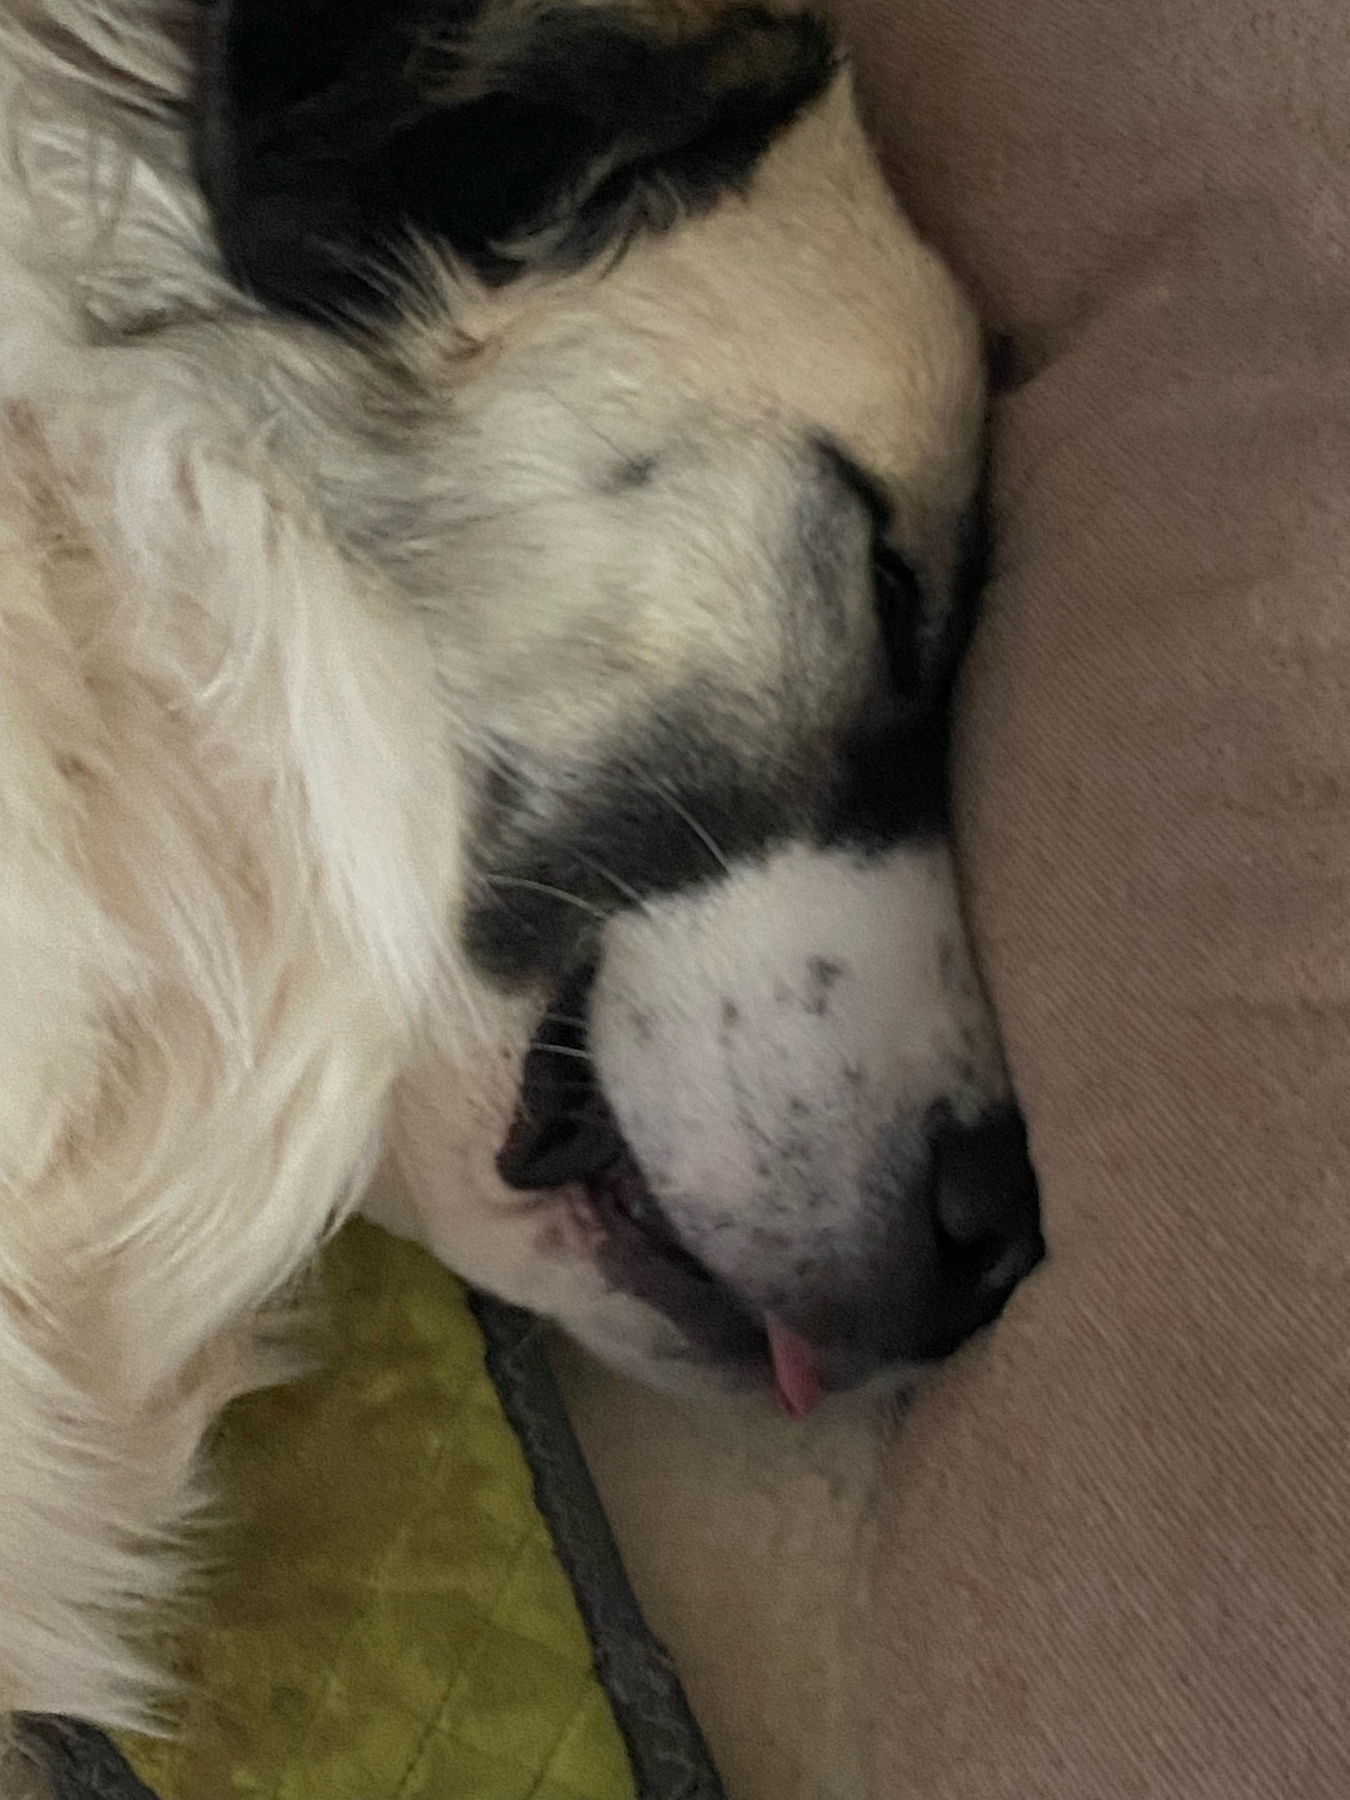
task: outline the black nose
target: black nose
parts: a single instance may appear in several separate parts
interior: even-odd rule
[[[1039,1191],[1021,1115],[1012,1105],[996,1107],[966,1125],[943,1112],[929,1123],[926,1164],[921,1175],[905,1159],[903,1177],[896,1182],[892,1164],[879,1161],[872,1193],[884,1205],[889,1237],[847,1278],[832,1270],[829,1281],[774,1298],[772,1312],[810,1345],[820,1382],[829,1391],[856,1386],[891,1368],[940,1361],[999,1316],[1015,1288],[1046,1254],[1040,1227]]]
[[[1038,1186],[1030,1159],[1024,1122],[1015,1108],[1008,1106],[986,1115],[973,1125],[947,1125],[940,1131],[935,1144],[934,1214],[940,1242],[960,1257],[969,1259],[972,1274],[986,1286],[1010,1288],[1034,1267],[1045,1251],[1040,1232]]]
[[[1040,1226],[1039,1189],[1029,1154],[1025,1125],[1019,1112],[1011,1105],[989,1112],[973,1124],[943,1123],[933,1143],[932,1220],[936,1243],[935,1276],[926,1307],[925,1335],[931,1342],[930,1356],[945,1355],[973,1332],[996,1318],[1017,1285],[1045,1256]]]

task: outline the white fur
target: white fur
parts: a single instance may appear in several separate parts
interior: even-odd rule
[[[466,901],[471,788],[505,740],[552,779],[574,778],[615,724],[662,703],[662,670],[710,667],[752,702],[786,666],[765,595],[774,573],[764,534],[789,514],[801,421],[853,444],[891,481],[905,531],[936,555],[968,483],[979,392],[972,325],[948,280],[884,197],[842,86],[767,159],[756,193],[600,272],[488,294],[446,267],[448,306],[404,320],[381,367],[310,329],[269,324],[228,289],[186,168],[183,21],[148,0],[5,0],[0,13],[0,1653],[0,1712],[25,1708],[142,1723],[156,1685],[134,1643],[135,1620],[179,1579],[173,1547],[197,1501],[197,1443],[223,1401],[285,1367],[257,1330],[390,1151],[369,1207],[484,1284],[560,1317],[623,1364],[643,1371],[673,1328],[599,1279],[589,1222],[509,1193],[494,1168],[540,996],[508,999],[463,966],[455,930]],[[617,450],[666,455],[672,475],[634,514],[601,493],[593,475]],[[860,652],[852,640],[819,703],[848,681]],[[850,604],[866,619],[865,568]]]
[[[202,1425],[228,1389],[257,1378],[244,1367],[224,1375],[208,1350],[301,1266],[353,1193],[440,954],[440,924],[454,886],[453,790],[415,623],[362,592],[295,503],[236,465],[209,414],[187,415],[178,441],[142,429],[157,371],[147,368],[128,419],[117,396],[35,396],[0,435],[7,498],[0,596],[7,687],[2,760],[4,1008],[3,1404],[0,1408],[0,1668],[10,1703],[126,1717],[134,1671],[95,1628],[94,1614],[159,1583],[146,1552],[173,1516]],[[109,473],[157,466],[162,481],[118,494]],[[179,397],[165,380],[156,391],[167,410]]]
[[[793,1259],[832,1242],[865,1244],[868,1173],[879,1136],[897,1116],[913,1127],[913,1142],[895,1147],[916,1165],[923,1160],[922,1122],[938,1102],[971,1120],[1001,1092],[999,1051],[961,932],[948,850],[936,846],[900,848],[879,859],[795,846],[739,870],[706,894],[668,897],[610,924],[592,1008],[594,1055],[602,1083],[657,1195],[691,1249],[708,1257],[740,1293],[764,1308],[782,1272],[766,1243],[766,1227],[785,1219]]]
[[[11,150],[28,158],[0,190],[10,236],[0,247],[0,494],[0,1179],[0,1703],[124,1720],[140,1718],[146,1671],[113,1631],[120,1614],[167,1589],[176,1565],[161,1553],[189,1502],[197,1438],[223,1399],[269,1373],[247,1340],[252,1314],[298,1271],[359,1190],[389,1087],[443,956],[443,921],[457,885],[454,784],[419,620],[338,557],[295,492],[262,462],[252,435],[204,369],[173,349],[100,347],[42,255],[22,260],[25,184],[43,155],[71,154],[14,94],[11,69]]]

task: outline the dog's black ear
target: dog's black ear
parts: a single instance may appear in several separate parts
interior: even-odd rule
[[[493,283],[540,264],[574,266],[643,228],[664,228],[685,208],[700,208],[746,178],[773,135],[827,85],[836,61],[824,22],[807,12],[781,16],[755,4],[736,5],[696,35],[673,21],[663,36],[658,9],[525,0],[208,0],[197,131],[197,168],[234,278],[275,306],[330,321],[381,306],[396,289],[411,236],[438,238]]]

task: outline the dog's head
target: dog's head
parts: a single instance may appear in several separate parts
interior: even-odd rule
[[[403,1108],[424,1236],[470,1277],[557,1316],[596,1348],[660,1381],[700,1367],[730,1386],[775,1379],[792,1407],[896,1364],[938,1358],[991,1318],[1040,1253],[1035,1186],[988,1011],[971,966],[950,865],[944,776],[956,584],[975,477],[982,406],[975,328],[946,273],[897,212],[871,158],[826,29],[812,16],[683,0],[624,5],[487,0],[217,0],[209,32],[198,161],[228,265],[265,305],[346,333],[369,364],[361,466],[398,474],[328,482],[333,526],[423,606],[466,778],[470,892],[459,926],[485,1051]]]

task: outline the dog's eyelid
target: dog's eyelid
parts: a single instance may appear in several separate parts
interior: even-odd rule
[[[870,473],[835,442],[825,437],[816,441],[815,448],[832,476],[862,505],[871,523],[875,540],[887,541],[894,525],[894,508],[881,481]]]
[[[894,507],[882,484],[834,441],[821,437],[814,446],[832,477],[862,506],[870,525],[870,562],[873,604],[894,687],[903,695],[917,694],[923,684],[923,631],[925,607],[925,583],[920,569],[896,541]]]
[[[923,583],[919,570],[909,556],[890,539],[878,533],[874,533],[871,548],[871,561],[874,579],[878,586],[878,601],[903,597],[907,604],[921,605],[923,596]]]

